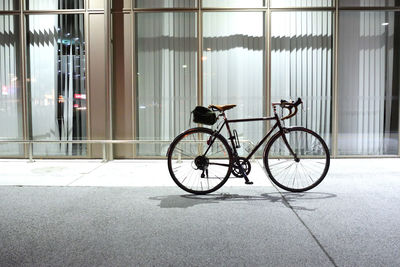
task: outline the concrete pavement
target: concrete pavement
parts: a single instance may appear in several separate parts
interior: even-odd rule
[[[244,186],[242,179],[234,179],[212,195],[196,196],[185,193],[173,184],[163,161],[115,161],[104,164],[97,161],[40,161],[33,163],[22,161],[0,161],[0,266],[205,266],[400,266],[400,234],[398,230],[400,223],[400,159],[347,159],[343,160],[333,160],[329,174],[319,186],[310,192],[298,194],[279,191],[267,181],[261,167],[255,163],[250,178],[255,182],[255,186]]]

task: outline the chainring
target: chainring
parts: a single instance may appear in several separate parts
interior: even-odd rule
[[[238,161],[239,159],[240,164],[244,170],[246,175],[250,175],[249,174],[251,170],[251,165],[249,161],[245,158],[241,157],[239,157]],[[243,177],[243,175],[240,170],[239,166],[236,161],[233,164],[232,168],[232,172],[235,177]]]

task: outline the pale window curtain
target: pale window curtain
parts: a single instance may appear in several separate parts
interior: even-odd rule
[[[159,1],[161,0],[136,0],[136,7],[141,8],[172,8],[183,7],[187,8],[196,7],[196,1],[198,0],[165,0]]]
[[[393,68],[395,59],[398,63],[398,58],[394,58],[395,48],[399,49],[398,43],[395,47],[393,41],[398,39],[393,36],[395,31],[399,32],[398,28],[399,20],[395,25],[395,12],[343,12],[340,17],[339,56],[339,132],[338,149],[340,154],[353,154],[370,155],[393,154],[397,153],[398,136],[393,134],[397,129],[397,122],[392,122],[393,118],[398,120],[398,99],[392,102],[395,92],[398,98],[398,88],[394,87],[393,81],[399,74]]]
[[[332,108],[331,104],[332,96],[332,13],[328,12],[277,12],[272,14],[271,37],[272,35],[271,48],[271,98],[273,102],[278,102],[282,99],[289,100],[296,100],[300,97],[303,101],[303,105],[298,114],[287,122],[286,125],[294,125],[301,126],[312,129],[322,136],[329,147],[331,140]]]
[[[0,2],[0,11],[5,11],[14,10],[18,8],[18,0],[3,0],[1,1]]]
[[[26,0],[28,10],[47,10],[66,9],[83,9],[84,7],[84,0]]]
[[[260,12],[212,12],[203,14],[203,103],[205,107],[211,104],[237,104],[234,109],[227,111],[229,119],[239,118],[260,117],[266,115],[265,98],[265,58],[264,47],[265,43],[264,32],[264,13]],[[249,122],[245,123],[231,124],[232,128],[237,130],[240,139],[255,143],[260,141],[266,129],[266,124],[262,122]],[[249,142],[244,148],[249,147]],[[245,154],[244,150],[239,152]]]
[[[271,2],[271,7],[327,7],[332,6],[332,0],[270,0]]]
[[[340,2],[340,6],[365,6],[367,7],[372,6],[394,6],[395,4],[395,0],[341,0]]]
[[[22,125],[22,103],[20,75],[19,54],[19,29],[18,16],[6,15],[0,15],[0,99],[0,139],[9,140],[23,140]],[[0,144],[0,156],[6,156],[19,155],[23,153],[22,146],[15,144]]]
[[[190,114],[197,102],[197,37],[196,17],[195,13],[148,13],[146,14],[138,14],[137,27],[137,69],[138,91],[137,103],[138,109],[137,113],[138,136],[139,140],[171,140],[179,133],[189,127],[189,120]],[[144,144],[138,145],[138,154],[146,156],[165,156],[168,144],[157,144],[152,145]]]
[[[202,3],[203,7],[241,7],[250,8],[259,7],[263,7],[264,5],[265,0],[202,0]]]

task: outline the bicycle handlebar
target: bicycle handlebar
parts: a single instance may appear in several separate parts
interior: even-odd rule
[[[296,115],[296,114],[298,110],[297,106],[298,106],[303,103],[301,99],[302,98],[298,98],[296,102],[292,101],[291,102],[284,100],[282,100],[278,103],[272,103],[273,108],[274,106],[274,112],[276,107],[276,106],[280,106],[282,109],[285,108],[289,110],[289,114],[282,118],[280,119],[283,120],[288,119]],[[294,108],[294,111],[291,109]]]

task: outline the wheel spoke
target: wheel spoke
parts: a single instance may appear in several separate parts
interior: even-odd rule
[[[291,128],[285,136],[289,145],[296,154],[299,160],[289,159],[284,159],[291,155],[283,139],[282,135],[275,137],[268,146],[264,160],[264,164],[272,181],[280,187],[286,190],[293,191],[302,191],[310,189],[318,184],[325,176],[329,166],[329,153],[323,140],[316,134],[306,129],[299,127]]]
[[[226,141],[222,140],[219,136],[215,136],[213,132],[203,129],[196,129],[196,130],[183,134],[171,146],[171,150],[168,156],[168,164],[170,173],[175,182],[183,189],[191,193],[200,194],[209,193],[216,190],[224,184],[229,177],[231,169],[231,154],[230,149]],[[212,135],[216,138],[210,147],[207,142]],[[200,176],[204,173],[204,177]],[[208,152],[204,154],[207,150]]]

